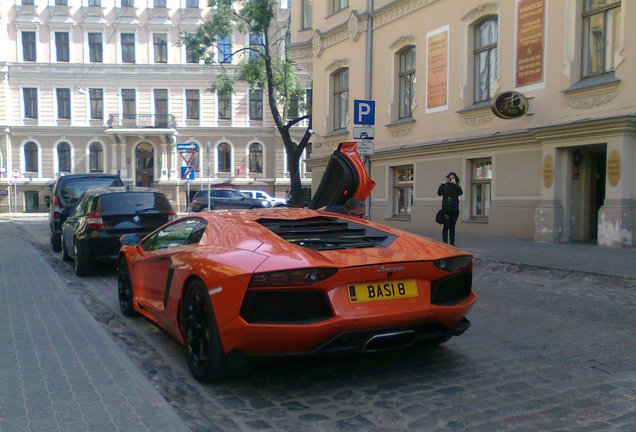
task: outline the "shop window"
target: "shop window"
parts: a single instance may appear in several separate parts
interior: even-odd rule
[[[491,203],[492,162],[490,158],[485,159],[471,160],[471,218],[480,219],[484,219],[488,217]]]
[[[393,167],[393,216],[407,216],[411,214],[413,199],[414,170],[412,165]]]

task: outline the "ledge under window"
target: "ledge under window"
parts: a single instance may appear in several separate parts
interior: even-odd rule
[[[617,80],[613,71],[604,74],[587,77],[583,79],[561,92],[565,95],[567,105],[576,109],[593,109],[612,101],[618,94],[618,87],[621,80]]]
[[[472,112],[486,109],[490,111],[491,100],[486,100],[469,105],[457,111],[456,112],[460,114]]]
[[[344,135],[348,135],[349,133],[348,129],[344,128],[346,129],[340,129],[334,130],[324,135],[324,138],[328,138],[336,136]]]
[[[613,71],[602,74],[586,77],[564,90],[562,90],[563,93],[568,94],[579,91],[585,90],[596,87],[607,86],[616,86],[621,81],[618,79],[616,79],[614,71]]]

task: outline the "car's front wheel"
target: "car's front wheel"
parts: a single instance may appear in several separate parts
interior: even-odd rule
[[[78,246],[76,241],[74,241],[74,245],[73,249],[74,253],[74,268],[76,275],[81,276],[88,274],[90,270],[90,264],[88,260],[84,255],[84,254]]]
[[[228,370],[226,358],[220,338],[217,324],[208,292],[202,280],[195,280],[188,287],[183,298],[183,328],[185,355],[190,371],[197,380],[204,382],[216,381],[226,377]]]
[[[129,268],[125,257],[121,255],[118,265],[118,288],[119,304],[123,315],[131,317],[137,315],[133,305],[133,289],[129,271]]]

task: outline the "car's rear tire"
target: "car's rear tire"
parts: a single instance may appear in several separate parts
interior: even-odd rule
[[[195,280],[186,289],[183,300],[183,330],[185,354],[190,371],[197,380],[204,382],[217,381],[226,377],[228,373],[228,366],[220,338],[217,324],[207,288],[201,280]]]
[[[61,244],[60,237],[54,234],[56,233],[52,232],[51,232],[50,236],[50,240],[52,251],[56,252],[60,252],[61,248]]]
[[[71,259],[70,255],[68,255],[66,247],[64,242],[63,235],[61,235],[60,241],[61,257],[63,261],[71,261]]]
[[[125,316],[132,317],[138,315],[134,308],[133,301],[133,286],[130,277],[128,265],[125,257],[121,256],[118,263],[118,267],[117,271],[118,275],[118,289],[119,303],[121,311]]]
[[[74,241],[74,268],[76,275],[80,276],[87,275],[90,271],[90,263],[87,258],[86,258],[77,244],[77,241]]]

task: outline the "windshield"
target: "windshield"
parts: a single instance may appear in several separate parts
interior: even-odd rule
[[[162,194],[150,192],[124,192],[107,194],[101,196],[101,211],[102,215],[126,214],[159,213],[168,213],[172,208],[166,197]]]
[[[123,184],[118,177],[92,177],[90,178],[82,177],[80,178],[64,179],[60,193],[58,198],[62,206],[73,205],[87,189],[116,186],[123,186]]]

